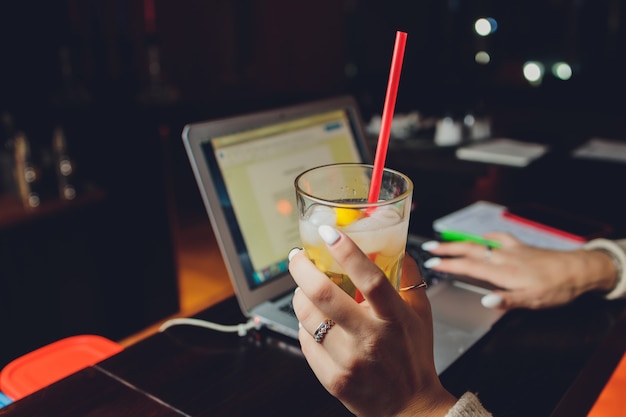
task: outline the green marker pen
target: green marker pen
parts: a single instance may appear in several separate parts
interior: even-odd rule
[[[493,248],[497,248],[501,247],[501,243],[494,241],[485,239],[479,236],[463,232],[452,230],[445,230],[440,232],[441,238],[447,241],[461,241],[472,242],[484,245]]]

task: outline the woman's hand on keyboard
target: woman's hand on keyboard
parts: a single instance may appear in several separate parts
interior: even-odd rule
[[[500,248],[489,249],[483,245],[470,242],[427,242],[422,246],[434,256],[426,262],[425,266],[441,272],[464,275],[487,281],[501,289],[492,292],[483,297],[482,303],[486,307],[503,309],[524,308],[537,309],[566,304],[585,292],[593,290],[609,291],[616,280],[610,275],[615,275],[610,259],[606,254],[596,251],[585,250],[563,251],[538,248],[523,243],[506,233],[489,233],[482,237],[502,243]]]

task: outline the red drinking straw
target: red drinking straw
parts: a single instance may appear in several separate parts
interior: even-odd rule
[[[372,176],[368,198],[368,203],[373,203],[378,201],[389,140],[390,133],[395,106],[400,76],[403,60],[407,36],[406,32],[397,31],[386,95],[382,116],[381,128],[379,134]]]
[[[381,129],[380,129],[372,176],[368,198],[369,204],[378,201],[387,151],[391,127],[395,106],[406,41],[407,34],[397,30],[388,84],[382,117]],[[355,299],[358,303],[362,302],[364,298],[360,291],[356,289]]]

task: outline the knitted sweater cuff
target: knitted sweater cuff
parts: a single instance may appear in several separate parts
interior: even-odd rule
[[[472,392],[466,392],[448,412],[445,417],[490,417],[493,415],[485,410],[478,398]]]

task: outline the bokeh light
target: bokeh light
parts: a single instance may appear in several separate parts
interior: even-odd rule
[[[484,65],[489,64],[489,63],[491,59],[490,55],[485,51],[480,51],[475,54],[475,58],[474,58],[476,63]]]
[[[565,62],[555,62],[552,67],[552,74],[556,77],[562,80],[568,80],[572,77],[573,73],[571,66]]]
[[[493,33],[497,30],[498,25],[496,20],[490,17],[486,18],[480,18],[475,21],[474,28],[477,34],[481,36],[487,36]]]
[[[541,62],[533,61],[529,61],[524,64],[523,69],[523,74],[526,80],[532,85],[537,85],[541,84],[544,73],[544,66]]]

